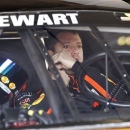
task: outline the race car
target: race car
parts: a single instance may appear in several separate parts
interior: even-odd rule
[[[33,8],[20,10],[15,9],[15,11],[10,8],[9,12],[3,9],[0,15],[0,101],[1,119],[0,124],[1,128],[34,129],[58,129],[62,128],[67,129],[96,129],[119,128],[130,127],[129,122],[130,117],[129,113],[130,103],[130,69],[129,65],[130,55],[130,16],[129,3],[127,8],[101,8],[96,10],[90,9],[86,9],[84,5],[72,4],[72,9],[58,10],[50,10],[40,9],[40,3],[37,9]],[[66,68],[62,66],[59,70],[57,66],[62,64],[62,59],[56,62],[55,55],[52,56],[49,50],[49,44],[60,43],[60,48],[64,48],[59,54],[65,49],[71,48],[70,43],[64,46],[62,46],[63,41],[59,37],[59,32],[64,32],[63,40],[65,38],[65,33],[70,32],[68,36],[76,36],[80,39],[77,50],[82,48],[83,56],[81,61],[79,56],[74,55],[73,60],[78,64],[74,64],[71,67],[76,74],[76,79],[73,83],[73,78],[68,73],[69,79],[72,79],[72,82],[66,85],[60,71],[68,72]],[[101,82],[96,81],[95,77],[100,79]],[[74,87],[75,83],[78,87]],[[102,81],[104,86],[102,88]],[[58,48],[56,45],[56,51]]]

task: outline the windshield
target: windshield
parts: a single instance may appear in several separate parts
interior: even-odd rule
[[[4,125],[1,127],[12,128],[23,128],[33,126],[49,127],[52,125],[70,125],[74,124],[79,125],[83,124],[85,125],[92,124],[94,129],[94,124],[101,123],[123,121],[130,118],[125,112],[125,111],[129,112],[130,103],[129,95],[130,97],[130,36],[129,17],[128,13],[119,12],[89,11],[72,11],[67,12],[61,11],[61,13],[55,12],[42,12],[38,13],[34,12],[25,12],[16,16],[14,12],[8,15],[4,12],[0,17],[2,21],[0,24],[1,29],[0,44],[0,88],[1,98],[0,105],[2,106],[1,111],[1,121]],[[15,116],[11,114],[16,112]],[[5,125],[7,122],[8,126]]]

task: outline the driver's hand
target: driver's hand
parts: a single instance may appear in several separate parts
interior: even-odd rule
[[[76,61],[73,57],[68,54],[64,49],[62,52],[55,54],[52,58],[54,62],[57,66],[58,68],[63,69],[71,69],[74,64]]]
[[[68,85],[70,81],[70,77],[66,74],[65,70],[62,69],[62,71],[60,67],[56,65],[56,66],[61,77],[65,85],[65,86],[69,86]],[[50,73],[52,80],[56,80],[54,75],[51,73]]]

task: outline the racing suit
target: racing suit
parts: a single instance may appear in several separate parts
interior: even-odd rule
[[[79,86],[77,80],[76,81],[76,76],[80,70],[81,71],[81,63],[80,63],[77,61],[76,61],[72,68],[72,71],[74,71],[76,75],[75,76],[69,75],[70,79],[69,86],[68,88],[70,93],[69,93],[74,100],[77,107],[81,113],[85,113],[93,111],[91,110],[101,109],[104,107],[100,104],[95,100],[94,100],[90,97],[83,94],[82,91],[81,86]],[[26,86],[25,86],[15,99],[15,107],[20,107],[29,109],[33,107],[34,107],[37,109],[45,109],[43,110],[47,112],[47,114],[51,114],[52,111],[53,111],[49,106],[46,96],[43,90],[43,89],[38,90],[33,92],[33,90],[32,90],[28,92],[26,90]],[[92,92],[105,97],[106,95],[105,87],[106,85],[106,79],[104,75],[100,73],[98,69],[92,67],[88,67],[83,71],[85,71],[84,78],[86,84]],[[117,84],[118,83],[114,83],[112,80],[108,79],[109,94],[109,98],[110,98],[114,100],[114,101],[118,100],[123,101],[128,97],[128,90],[124,87],[122,87],[120,93],[114,97],[112,98],[112,93],[114,88]],[[62,108],[65,113],[68,113],[68,110],[64,104],[63,102],[63,108]]]
[[[83,73],[83,77],[88,88],[94,93],[101,96],[106,97],[106,77],[102,74],[99,71],[99,70],[93,67],[88,66],[83,70],[80,62],[76,61],[77,62],[73,65],[72,69],[75,73],[75,79],[73,76],[69,75],[70,79],[71,79],[69,85],[69,91],[74,94],[73,95],[76,100],[75,102],[77,102],[78,99],[76,98],[77,96],[82,97],[82,105],[83,105],[82,107],[80,102],[79,105],[76,106],[80,106],[81,112],[86,112],[85,108],[89,108],[90,107],[91,110],[98,110],[104,108],[104,106],[100,104],[95,100],[92,100],[92,98],[85,94],[84,93],[86,92],[82,92],[85,90],[81,88],[84,86],[79,86],[77,81],[76,79],[76,75],[79,74],[79,71],[84,71]],[[108,99],[114,101],[124,101],[128,98],[129,94],[129,92],[127,88],[126,87],[125,83],[122,81],[116,83],[110,79],[108,77]],[[89,102],[86,107],[86,105],[85,101],[88,100],[89,100]],[[90,101],[92,104],[92,106],[87,106],[90,105]],[[89,111],[89,109],[86,110]]]

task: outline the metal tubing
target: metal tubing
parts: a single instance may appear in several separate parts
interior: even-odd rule
[[[127,86],[127,87],[129,90],[130,92],[130,77],[128,73],[127,73],[125,69],[121,64],[118,58],[114,53],[112,49],[111,49],[106,41],[101,34],[99,30],[95,27],[91,27],[92,31],[92,32],[94,36],[102,47],[103,47],[104,51],[107,53],[108,57],[110,57],[112,61],[116,67],[119,73],[122,77],[122,78],[125,82]]]
[[[42,56],[43,57],[48,61],[49,65],[50,66],[53,68],[50,68],[51,72],[55,75],[56,80],[55,81],[57,87],[60,92],[60,95],[62,95],[62,100],[69,110],[71,115],[72,115],[74,121],[78,121],[77,122],[81,120],[79,111],[78,110],[74,102],[72,97],[71,97],[67,88],[64,84],[64,83],[59,73],[54,64],[52,59],[49,55],[47,50],[41,41],[41,40],[38,34],[35,29],[31,29],[33,30],[29,31],[31,35],[35,36],[35,38],[36,44]],[[67,96],[65,94],[66,92]]]
[[[62,114],[60,107],[60,105],[58,103],[59,99],[58,95],[55,91],[54,89],[55,89],[54,85],[45,66],[44,60],[41,56],[41,55],[38,50],[36,46],[36,44],[34,38],[29,32],[31,30],[27,29],[25,30],[23,29],[19,30],[18,31],[21,38],[25,48],[28,54],[33,65],[37,75],[38,75],[40,81],[43,86],[44,84],[44,89],[47,95],[47,97],[53,111],[53,115],[55,119],[54,120],[55,123],[58,123],[63,122],[63,118],[61,112]],[[43,87],[42,85],[41,87]]]

